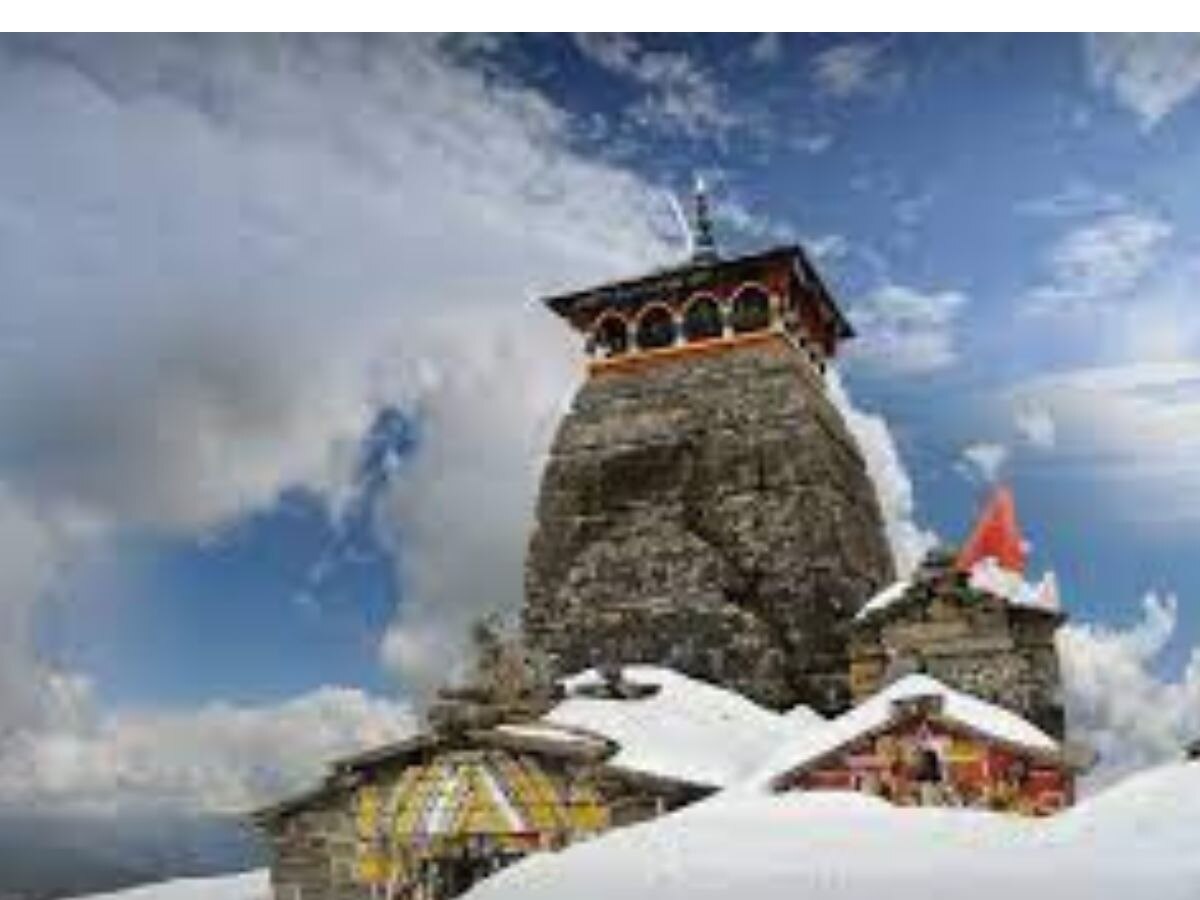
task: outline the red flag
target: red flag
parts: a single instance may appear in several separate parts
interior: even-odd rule
[[[960,551],[955,564],[961,571],[968,571],[979,561],[989,557],[993,558],[1000,567],[1019,574],[1024,574],[1026,559],[1025,543],[1019,531],[1012,492],[1007,486],[997,486],[993,491],[969,538]]]

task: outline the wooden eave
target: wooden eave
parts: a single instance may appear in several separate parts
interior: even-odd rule
[[[710,262],[691,262],[643,275],[548,297],[542,301],[555,313],[567,318],[577,313],[590,311],[603,307],[633,305],[658,296],[666,292],[695,291],[747,269],[757,269],[774,262],[785,262],[801,255],[799,245],[781,245],[758,253]]]

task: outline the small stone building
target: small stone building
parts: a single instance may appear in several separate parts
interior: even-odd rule
[[[774,764],[773,788],[778,791],[853,790],[882,797],[898,805],[971,807],[1032,815],[1048,815],[1074,803],[1074,778],[1083,761],[1048,734],[1009,711],[954,690],[927,675],[909,675],[897,681],[877,695],[830,723],[802,732],[781,751]]]
[[[1036,585],[1024,581],[1025,546],[1017,524],[1011,491],[998,488],[990,498],[970,538],[956,554],[933,552],[911,578],[894,584],[867,602],[849,626],[850,688],[856,703],[865,700],[893,679],[912,672],[925,672],[952,686],[1013,711],[1060,739],[1065,729],[1055,632],[1065,619],[1059,604],[1054,576],[1048,573]]]
[[[421,736],[335,763],[325,782],[313,791],[257,812],[254,819],[270,843],[275,900],[363,900],[380,897],[438,900],[458,895],[480,879],[530,853],[558,849],[624,823],[640,820],[693,800],[702,789],[661,779],[648,779],[606,770],[602,762],[614,749],[601,737],[544,726]]]
[[[598,731],[544,718],[551,708],[578,717],[581,704],[598,703],[612,716],[611,706],[651,699],[658,686],[632,683],[616,668],[584,680],[569,705],[554,703],[562,697],[540,690],[515,641],[506,643],[484,628],[477,636],[481,662],[475,685],[445,690],[430,711],[428,730],[414,737],[335,762],[319,787],[255,812],[252,819],[269,844],[274,900],[376,900],[381,897],[438,900],[457,896],[479,880],[530,853],[556,850],[608,830],[657,816],[711,794],[718,786],[707,780],[629,761],[628,749]]]

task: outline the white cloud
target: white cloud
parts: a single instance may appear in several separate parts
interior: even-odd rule
[[[937,545],[937,534],[920,526],[916,520],[916,506],[911,478],[904,466],[886,421],[882,416],[865,412],[855,407],[837,372],[831,369],[827,374],[828,391],[832,402],[838,408],[861,451],[879,501],[887,536],[898,573],[902,576],[909,574],[931,548]]]
[[[26,731],[10,736],[0,760],[0,803],[60,812],[117,814],[139,811],[197,813],[240,812],[311,785],[331,759],[413,733],[416,721],[407,705],[365,695],[359,690],[326,687],[273,706],[245,707],[216,703],[185,712],[109,714],[67,730]]]
[[[830,47],[817,54],[812,60],[813,78],[819,90],[832,97],[841,99],[860,95],[890,92],[902,87],[906,77],[904,71],[887,57],[885,44],[879,42],[851,41]]]
[[[1143,131],[1149,131],[1177,107],[1191,98],[1200,87],[1200,34],[1143,34],[1090,34],[1085,40],[1086,59],[1091,82],[1097,87],[1111,92],[1117,101],[1139,117]]]
[[[861,335],[848,350],[848,357],[880,372],[903,375],[928,373],[947,368],[957,362],[954,327],[957,318],[968,299],[961,293],[950,291],[924,293],[906,286],[886,284],[850,306],[849,313]]]
[[[1014,414],[1014,424],[1019,437],[1029,446],[1041,450],[1052,450],[1056,443],[1056,424],[1052,415],[1044,408],[1032,406],[1016,410]]]
[[[844,236],[834,233],[827,233],[803,237],[801,242],[806,252],[812,256],[816,261],[827,263],[843,259],[850,251],[849,243]]]
[[[464,66],[431,39],[87,38],[64,37],[0,44],[0,107],[7,137],[0,145],[0,241],[4,243],[6,299],[0,316],[0,535],[11,535],[0,554],[26,564],[0,572],[0,666],[0,722],[28,748],[59,747],[68,759],[100,753],[108,741],[150,741],[148,719],[91,713],[93,732],[80,719],[79,676],[46,672],[31,648],[37,604],[72,545],[61,533],[133,526],[196,533],[266,506],[289,485],[304,484],[335,500],[344,493],[358,441],[377,408],[396,404],[420,419],[420,442],[409,467],[400,467],[383,526],[413,542],[402,563],[403,606],[383,652],[390,662],[399,636],[452,635],[472,613],[512,604],[511,561],[520,559],[541,423],[575,376],[562,351],[572,345],[545,311],[530,317],[531,297],[555,288],[639,270],[671,258],[670,218],[659,191],[619,169],[582,158],[571,149],[571,122],[539,94]],[[280,734],[248,745],[277,756],[289,742]],[[172,734],[188,734],[183,714],[153,721]],[[18,765],[17,747],[4,745],[0,766]],[[454,660],[443,652],[431,669],[446,672]]]
[[[1009,450],[1004,444],[982,442],[966,446],[961,453],[961,462],[969,476],[979,479],[986,483],[992,483],[996,481],[1009,456]]]
[[[1132,292],[1153,269],[1173,231],[1171,225],[1155,215],[1135,212],[1116,212],[1099,217],[1070,231],[1053,246],[1047,260],[1049,279],[1031,291],[1025,305],[1026,312],[1037,314],[1072,314],[1102,311],[1117,303],[1128,303]]]
[[[782,36],[777,32],[762,33],[752,42],[748,51],[749,58],[757,64],[767,66],[777,63],[783,58]]]
[[[1200,361],[1182,361],[1073,370],[1041,377],[1019,384],[1006,396],[1014,411],[1038,408],[1053,419],[1056,454],[1067,470],[1102,487],[1096,497],[1107,499],[1111,513],[1136,522],[1176,525],[1196,522],[1200,516]]]
[[[576,44],[582,53],[598,65],[645,88],[647,92],[630,112],[641,125],[662,130],[678,130],[688,137],[718,136],[739,124],[739,118],[731,111],[729,102],[711,73],[693,58],[681,51],[648,50],[634,35],[589,33],[576,36]]]
[[[289,483],[335,484],[340,443],[357,439],[371,413],[371,375],[383,352],[420,352],[418,327],[452,309],[519,309],[536,288],[628,269],[661,259],[663,244],[653,223],[659,199],[634,177],[572,155],[564,116],[535,93],[497,83],[456,65],[429,42],[410,40],[380,47],[335,39],[311,45],[255,39],[192,42],[167,38],[126,44],[86,40],[6,62],[0,105],[18,138],[0,148],[4,239],[11,252],[6,278],[15,299],[0,312],[4,333],[13,336],[0,381],[0,448],[14,489],[120,521],[195,528],[261,506]]]
[[[423,449],[389,486],[382,524],[401,557],[400,568],[409,592],[384,640],[383,659],[411,690],[427,693],[464,655],[468,625],[482,614],[516,615],[523,596],[523,563],[539,475],[552,434],[578,380],[578,361],[572,358],[571,347],[546,311],[535,309],[505,332],[497,328],[491,344],[464,345],[455,332],[460,322],[426,341],[426,371],[436,374],[419,386],[409,406],[418,411]],[[406,372],[396,371],[397,382],[410,385],[419,381]]]
[[[1055,193],[1018,202],[1014,209],[1021,214],[1048,219],[1070,218],[1114,213],[1127,207],[1128,201],[1118,193],[1103,190],[1091,183],[1080,179],[1072,179],[1060,190]]]
[[[1180,756],[1184,746],[1200,735],[1200,648],[1193,648],[1189,661],[1179,680],[1164,679],[1155,672],[1158,658],[1176,632],[1177,602],[1174,597],[1150,594],[1142,599],[1142,620],[1125,630],[1084,624],[1068,624],[1058,632],[1069,731],[1100,752],[1099,766],[1089,779],[1093,786],[1104,784],[1132,770]]]
[[[62,518],[57,520],[42,514],[0,480],[0,757],[8,737],[19,730],[67,727],[77,721],[80,702],[79,680],[74,675],[53,670],[40,660],[34,649],[37,626],[37,613],[44,595],[51,589],[70,558],[92,544],[97,535],[89,523]]]

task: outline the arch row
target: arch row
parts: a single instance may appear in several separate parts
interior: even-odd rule
[[[615,310],[605,311],[592,327],[588,342],[589,352],[596,358],[605,359],[641,351],[649,351],[773,329],[781,323],[783,314],[777,299],[761,284],[749,283],[739,288],[728,300],[722,300],[709,293],[697,293],[676,308],[660,301],[650,303],[629,317]]]

